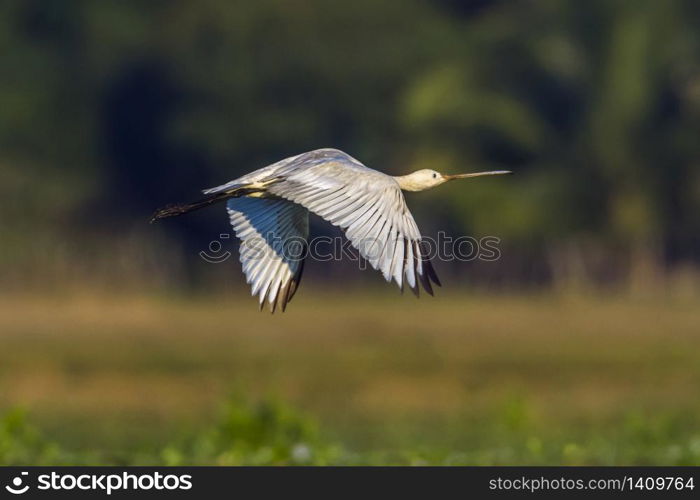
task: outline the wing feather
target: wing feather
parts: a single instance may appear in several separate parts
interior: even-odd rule
[[[228,199],[227,210],[236,236],[241,240],[240,249],[240,259],[247,283],[251,284],[251,293],[258,296],[260,307],[267,301],[272,312],[279,306],[283,310],[298,288],[302,276],[305,253],[290,255],[288,244],[294,241],[301,242],[306,249],[308,234],[308,210],[300,205],[280,198],[264,198],[243,197]]]
[[[405,283],[417,294],[419,282],[427,292],[432,294],[431,282],[439,284],[427,254],[423,251],[420,232],[406,205],[401,189],[392,177],[366,167],[356,160],[339,151],[327,149],[301,155],[275,172],[278,180],[268,187],[268,192],[302,206],[344,230],[351,243],[370,264],[375,269],[379,270],[387,281],[395,281],[401,289]],[[277,282],[273,280],[273,292]]]

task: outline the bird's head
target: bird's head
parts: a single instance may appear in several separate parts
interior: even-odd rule
[[[493,171],[470,173],[448,175],[450,174],[442,174],[434,170],[428,169],[422,169],[407,175],[395,177],[401,189],[407,191],[423,191],[437,186],[451,180],[468,178],[491,175],[497,175],[510,174],[510,171]]]

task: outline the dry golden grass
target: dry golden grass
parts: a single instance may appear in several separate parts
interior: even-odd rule
[[[233,390],[252,398],[274,394],[320,419],[322,427],[360,446],[387,446],[398,441],[428,445],[434,440],[442,445],[471,435],[487,423],[526,429],[526,435],[548,432],[573,433],[614,426],[634,413],[642,418],[679,418],[700,410],[700,304],[575,297],[530,296],[490,297],[442,294],[439,298],[416,300],[387,293],[366,296],[312,295],[307,289],[284,314],[258,313],[249,297],[199,298],[164,298],[121,296],[5,296],[0,303],[0,407],[25,406],[40,424],[64,439],[108,441],[123,436],[164,441],[173,429],[210,423],[223,399]],[[688,428],[681,436],[700,436],[700,428]]]

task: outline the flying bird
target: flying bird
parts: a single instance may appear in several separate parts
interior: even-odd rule
[[[374,269],[380,270],[387,281],[394,280],[402,290],[405,282],[418,297],[420,283],[427,293],[433,294],[431,283],[441,285],[421,240],[421,234],[405,202],[402,191],[422,191],[438,186],[450,180],[511,173],[507,170],[448,175],[425,168],[403,176],[391,176],[367,167],[351,156],[337,149],[324,148],[287,158],[216,187],[204,190],[204,198],[192,203],[167,206],[156,211],[150,221],[183,214],[226,200],[226,208],[235,233],[240,240],[240,261],[253,295],[259,297],[260,309],[267,302],[272,313],[278,305],[283,311],[298,289],[304,267],[304,259],[309,229],[308,215],[311,211],[343,230],[350,242]],[[290,252],[290,241],[298,246]]]

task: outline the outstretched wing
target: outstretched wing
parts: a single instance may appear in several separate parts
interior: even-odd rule
[[[234,231],[240,240],[240,261],[253,295],[258,295],[261,310],[267,298],[272,313],[278,305],[284,310],[298,288],[302,275],[309,231],[308,222],[308,210],[302,206],[282,199],[245,197],[228,199],[227,208]]]
[[[323,154],[310,158],[302,168],[297,165],[290,165],[288,170],[282,169],[278,172],[279,180],[268,187],[268,192],[303,206],[344,230],[351,243],[374,268],[380,270],[387,281],[393,280],[403,289],[404,278],[414,293],[419,294],[418,280],[432,296],[431,279],[435,284],[440,285],[425,248],[421,243],[421,235],[413,218],[406,205],[401,189],[393,178],[382,173],[368,168],[344,153],[334,150],[322,150]]]

